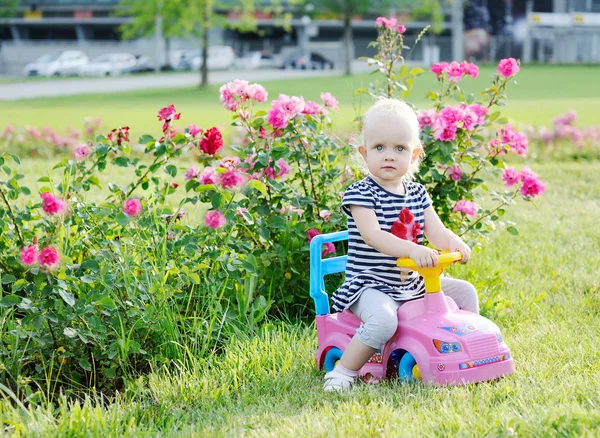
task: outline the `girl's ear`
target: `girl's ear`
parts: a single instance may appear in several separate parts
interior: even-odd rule
[[[418,146],[413,150],[412,155],[412,160],[413,162],[419,158],[423,152],[423,151],[422,147]]]
[[[361,145],[358,149],[358,150],[362,157],[366,160],[366,155],[367,157],[366,151],[366,147],[365,149],[364,145]]]

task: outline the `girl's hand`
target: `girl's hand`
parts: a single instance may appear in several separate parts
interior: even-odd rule
[[[419,268],[431,268],[437,266],[438,260],[438,252],[424,246],[419,245],[409,253],[409,257],[416,263]]]
[[[459,251],[463,256],[460,261],[464,263],[468,261],[470,257],[471,251],[470,247],[464,243],[464,242],[459,236],[455,236],[450,239],[449,244],[449,251],[452,252]]]

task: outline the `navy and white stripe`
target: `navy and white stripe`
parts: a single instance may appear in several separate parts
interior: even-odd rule
[[[358,299],[365,288],[374,288],[387,294],[397,301],[406,301],[424,295],[424,282],[417,272],[404,270],[404,281],[400,278],[401,270],[396,265],[396,258],[383,254],[366,244],[360,234],[350,211],[350,205],[358,205],[374,210],[381,229],[388,232],[403,208],[408,208],[424,230],[424,211],[431,206],[431,201],[424,187],[420,184],[413,182],[405,182],[406,194],[402,195],[389,192],[374,181],[370,176],[351,185],[344,193],[341,210],[347,215],[349,236],[348,251],[348,261],[345,274],[345,281],[331,297],[333,310],[339,312],[348,308]],[[417,236],[419,244],[423,242],[423,232]]]

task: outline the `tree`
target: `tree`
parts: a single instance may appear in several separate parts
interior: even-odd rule
[[[357,0],[323,0],[318,3],[318,8],[333,12],[341,16],[344,23],[345,71],[346,76],[351,74],[351,51],[353,36],[351,23],[351,19],[356,16],[361,16],[369,13],[386,15],[392,9],[409,9],[421,16],[429,16],[432,20],[433,29],[441,31],[443,22],[443,15],[441,5],[441,0],[377,0],[373,1]]]
[[[223,28],[228,27],[237,29],[243,32],[253,31],[257,29],[256,22],[254,15],[254,0],[237,0],[222,2],[214,0],[182,0],[185,5],[185,13],[183,19],[183,25],[186,30],[192,34],[200,36],[202,52],[201,75],[200,88],[208,85],[208,62],[209,31],[213,28]],[[239,17],[237,23],[232,23],[223,12],[234,11],[239,13]]]
[[[318,7],[338,14],[342,17],[344,30],[345,65],[344,70],[346,75],[351,75],[351,50],[353,39],[353,35],[351,23],[351,19],[355,16],[360,16],[372,11],[386,12],[386,9],[394,3],[393,0],[379,0],[375,2],[362,0],[322,0],[318,5]]]
[[[116,15],[133,17],[133,22],[122,25],[120,28],[121,35],[126,39],[130,39],[142,37],[149,37],[155,34],[157,23],[161,23],[161,32],[165,40],[165,48],[166,62],[169,63],[170,51],[170,45],[169,43],[172,38],[187,36],[187,31],[182,21],[186,13],[185,8],[185,2],[181,0],[122,0],[119,7],[116,11]],[[160,20],[156,18],[160,16]]]
[[[19,2],[19,0],[0,0],[0,18],[7,18],[12,17],[16,15],[17,9]]]

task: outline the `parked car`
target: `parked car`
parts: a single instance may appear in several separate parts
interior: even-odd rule
[[[135,55],[136,61],[134,65],[130,67],[123,69],[123,74],[129,74],[153,72],[154,68],[147,56],[143,55]]]
[[[320,54],[315,52],[309,52],[306,56],[300,51],[291,54],[286,57],[281,67],[285,69],[298,69],[321,70],[331,70],[334,66],[333,62],[327,59]]]
[[[208,50],[208,70],[229,69],[234,66],[235,58],[235,54],[232,48],[228,46],[211,46]],[[202,50],[191,50],[185,52],[181,57],[180,61],[176,68],[178,70],[199,70],[202,63]]]
[[[48,54],[41,57],[33,63],[27,64],[24,69],[24,73],[28,76],[55,76],[74,75],[78,73],[81,67],[90,62],[88,57],[83,51],[68,50],[56,55]]]
[[[127,53],[116,53],[112,54],[107,54],[99,56],[91,61],[91,62],[80,67],[79,72],[80,75],[106,76],[123,74],[125,69],[133,67],[136,63],[136,59],[134,55]]]
[[[244,70],[264,68],[279,68],[282,64],[280,57],[268,51],[251,51],[243,54],[238,58],[236,60],[236,67]]]

